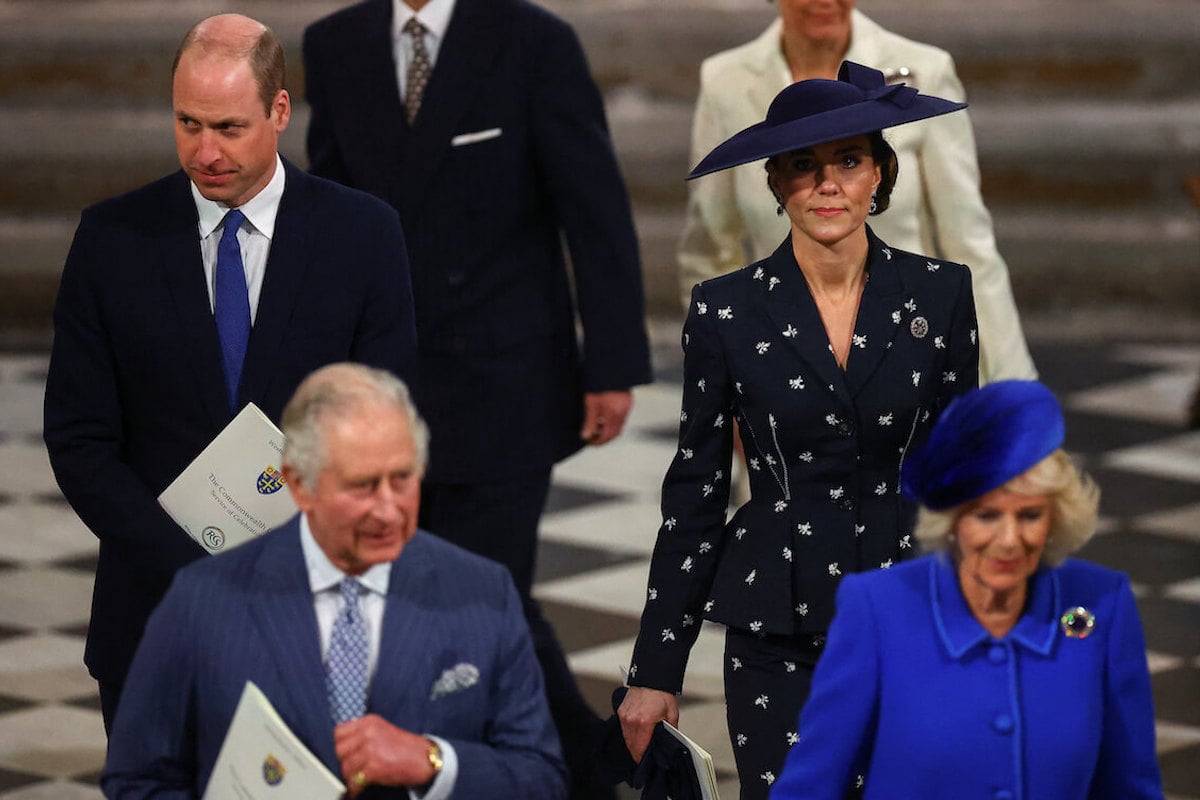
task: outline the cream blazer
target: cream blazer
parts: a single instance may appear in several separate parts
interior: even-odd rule
[[[971,269],[980,336],[980,382],[1012,378],[1034,379],[1037,375],[1023,335],[1005,263],[996,247],[990,215],[983,203],[972,127],[966,111],[889,129],[887,137],[899,156],[899,176],[888,210],[868,222],[883,241],[896,248],[965,264]],[[690,193],[685,227],[678,249],[682,298],[686,308],[694,284],[769,256],[789,232],[789,218],[778,215],[761,161],[705,176],[689,183]],[[791,81],[781,48],[782,23],[778,18],[759,37],[743,45],[707,58],[701,65],[700,90],[692,129],[691,164],[733,134],[762,120],[772,99]],[[963,101],[965,93],[948,52],[892,34],[855,9],[852,19],[852,40],[846,59],[876,68],[927,93],[955,101]]]

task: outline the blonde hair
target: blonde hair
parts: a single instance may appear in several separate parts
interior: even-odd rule
[[[1042,556],[1042,562],[1055,567],[1083,546],[1094,535],[1098,514],[1100,491],[1096,483],[1077,467],[1069,455],[1059,448],[1025,472],[1010,479],[999,488],[1023,495],[1041,495],[1050,498],[1052,507],[1050,532]],[[958,520],[972,504],[974,500],[941,511],[934,511],[921,507],[914,534],[927,553],[945,549]]]

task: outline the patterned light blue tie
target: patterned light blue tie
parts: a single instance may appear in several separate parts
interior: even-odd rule
[[[214,298],[214,314],[221,346],[227,391],[231,410],[237,411],[237,396],[251,327],[249,302],[245,275],[237,233],[244,219],[243,213],[233,208],[226,215],[223,222],[223,232],[218,246]]]
[[[368,679],[368,657],[369,649],[366,627],[358,600],[368,589],[356,579],[347,577],[338,586],[344,604],[334,622],[326,662],[326,683],[332,719],[335,725],[365,715]]]

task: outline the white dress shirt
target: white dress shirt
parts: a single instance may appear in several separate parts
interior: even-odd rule
[[[331,640],[333,624],[342,607],[339,585],[346,575],[332,563],[314,539],[306,516],[302,515],[300,521],[300,537],[317,620],[322,658],[326,657]],[[373,565],[357,578],[369,590],[360,598],[360,605],[366,626],[369,650],[368,661],[368,677],[372,679],[377,665],[381,639],[382,624],[390,578],[391,562]],[[457,755],[452,745],[440,737],[424,734],[441,748],[443,768],[425,792],[409,789],[411,800],[444,800],[450,797],[456,782],[458,767]]]
[[[430,70],[435,66],[440,45],[444,39],[455,4],[455,0],[430,0],[419,12],[415,12],[404,0],[393,0],[393,17],[392,36],[394,60],[397,72],[397,84],[402,102],[406,100],[405,96],[408,67],[414,57],[413,38],[402,31],[410,18],[416,17],[427,30],[424,39],[430,62]]]
[[[268,184],[254,197],[239,208],[249,223],[240,228],[238,235],[249,300],[251,325],[255,320],[279,206],[285,188],[285,174],[281,159],[277,153],[274,173]],[[215,279],[218,246],[224,230],[221,224],[230,208],[223,204],[204,198],[193,182],[190,187],[197,210],[202,256],[211,309],[214,305]]]

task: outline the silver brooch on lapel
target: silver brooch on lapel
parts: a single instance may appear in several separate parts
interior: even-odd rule
[[[1080,605],[1064,612],[1060,618],[1060,625],[1065,635],[1069,638],[1083,639],[1088,637],[1093,632],[1095,625],[1095,615],[1090,611]]]
[[[925,338],[929,331],[929,325],[927,319],[922,316],[916,316],[910,322],[910,332],[913,337],[917,339]]]

